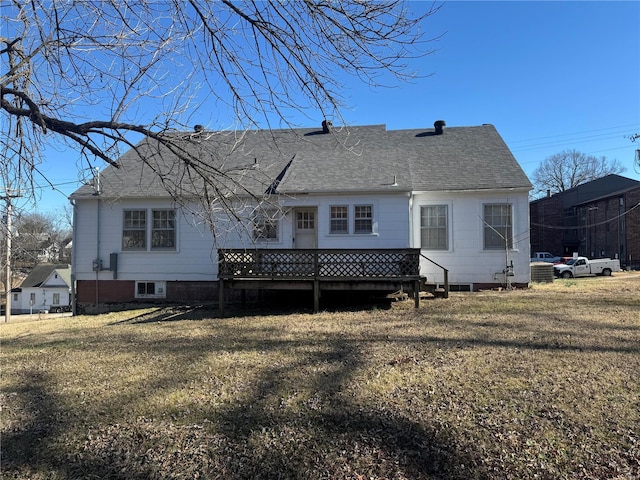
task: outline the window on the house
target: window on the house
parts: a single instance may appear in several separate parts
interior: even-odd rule
[[[176,233],[175,210],[153,210],[152,213],[151,248],[154,249],[176,249]]]
[[[35,305],[36,301],[36,294],[34,293],[30,293],[30,305]]]
[[[18,300],[18,294],[16,293],[14,293],[13,298],[13,300],[17,302]]]
[[[146,248],[146,210],[125,210],[123,213],[123,227],[122,246],[123,250],[140,250]]]
[[[330,234],[348,234],[348,206],[330,206]]]
[[[53,304],[55,305],[59,305],[60,303],[60,294],[58,293],[54,293],[53,296]]]
[[[138,281],[136,284],[136,289],[135,298],[166,298],[166,286],[165,282],[155,282]]]
[[[431,205],[421,207],[421,246],[423,249],[444,250],[448,250],[448,228],[447,215],[448,209],[447,205]]]
[[[484,250],[505,249],[513,249],[512,208],[511,204],[486,204],[484,207],[483,227],[484,233]]]
[[[273,241],[278,240],[279,222],[278,220],[279,216],[278,211],[274,210],[264,210],[255,214],[253,221],[254,225],[254,239],[262,241]]]
[[[137,285],[137,295],[140,296],[155,295],[155,283],[153,282],[138,282]]]
[[[359,234],[373,233],[373,206],[369,205],[356,205],[354,212],[354,233]]]

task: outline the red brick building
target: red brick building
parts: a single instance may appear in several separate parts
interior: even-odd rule
[[[563,256],[570,256],[574,253],[591,258],[619,258],[623,267],[640,269],[640,182],[617,175],[609,175],[604,177],[578,186],[560,193],[536,200],[530,203],[530,220],[531,224],[530,239],[532,251],[546,251]]]

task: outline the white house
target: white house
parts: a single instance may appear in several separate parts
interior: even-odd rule
[[[38,264],[29,274],[19,287],[12,289],[12,299],[11,310],[12,314],[20,314],[44,311],[53,312],[69,311],[71,303],[71,270],[69,265],[45,264]]]
[[[532,185],[493,125],[446,128],[441,120],[431,128],[388,130],[382,125],[335,129],[324,121],[321,129],[233,132],[209,132],[199,129],[191,134],[179,134],[188,161],[154,141],[145,140],[118,160],[118,165],[106,168],[93,185],[84,185],[71,196],[74,207],[73,270],[79,305],[146,300],[189,301],[215,299],[218,291],[218,249],[270,250],[293,249],[348,249],[366,252],[377,249],[414,249],[420,253],[419,272],[424,284],[439,285],[444,282],[444,266],[452,290],[473,290],[501,285],[527,286],[530,280],[529,215],[528,193]],[[217,179],[218,190],[192,178],[196,168]],[[205,213],[197,199],[206,197],[211,208]]]

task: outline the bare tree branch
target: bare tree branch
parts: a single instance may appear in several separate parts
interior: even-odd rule
[[[574,149],[564,151],[546,158],[533,173],[533,181],[537,194],[544,193],[548,190],[552,193],[558,193],[575,187],[581,184],[612,174],[622,173],[625,169],[617,159],[610,160],[605,157],[597,157],[585,154]]]
[[[31,191],[44,145],[54,136],[77,149],[80,159],[90,168],[105,163],[116,167],[120,155],[147,137],[177,156],[186,168],[183,178],[207,187],[204,201],[215,201],[231,192],[246,193],[240,185],[232,185],[241,177],[193,156],[193,149],[184,145],[198,141],[175,133],[190,131],[193,117],[199,124],[210,122],[220,106],[230,107],[233,114],[216,122],[246,128],[266,125],[289,126],[292,111],[315,118],[340,118],[344,92],[339,73],[351,74],[370,85],[378,85],[385,74],[402,81],[412,77],[406,61],[432,53],[422,28],[425,19],[440,9],[434,3],[421,14],[410,13],[402,0],[375,2],[356,0],[311,0],[288,2],[163,0],[151,2],[144,0],[84,0],[80,2],[52,2],[48,0],[13,0],[4,4],[0,14],[3,30],[0,40],[0,111],[11,133],[0,140],[3,159],[3,180]],[[177,202],[181,193],[177,184],[163,178]]]

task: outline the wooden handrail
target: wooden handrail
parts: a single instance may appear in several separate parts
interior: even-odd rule
[[[448,298],[449,294],[449,287],[448,274],[449,270],[439,264],[426,256],[420,252],[420,256],[435,265],[443,270],[444,278],[444,298]]]

